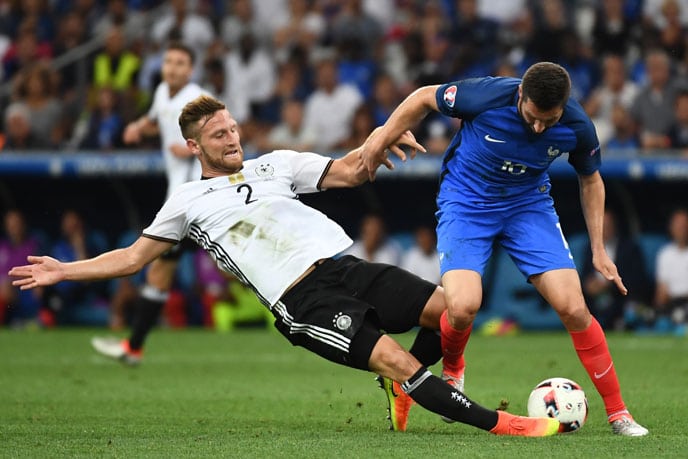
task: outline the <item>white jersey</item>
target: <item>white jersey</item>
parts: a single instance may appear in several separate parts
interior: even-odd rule
[[[434,251],[429,255],[416,246],[414,246],[405,253],[402,260],[401,267],[406,270],[417,275],[422,278],[428,281],[439,285],[441,282],[440,264],[438,252]]]
[[[264,304],[272,307],[291,284],[319,259],[335,256],[351,245],[352,241],[340,226],[319,211],[304,204],[298,198],[298,193],[320,192],[319,185],[329,169],[332,159],[312,153],[300,153],[288,150],[280,150],[245,162],[241,171],[232,175],[186,183],[177,188],[159,211],[151,225],[143,231],[144,236],[176,243],[188,236],[210,253],[221,270],[232,274],[255,291]]]
[[[677,244],[672,242],[666,245],[658,252],[656,264],[657,280],[665,284],[667,288],[669,296],[673,298],[688,297],[688,248],[680,248]]]
[[[161,82],[156,89],[153,102],[147,116],[157,122],[160,132],[162,149],[167,179],[167,199],[178,186],[191,180],[198,180],[201,175],[200,163],[196,157],[180,158],[174,155],[169,148],[174,144],[186,144],[179,125],[179,117],[185,105],[197,97],[208,92],[195,83],[189,83],[180,90],[174,97],[170,97],[169,85],[165,82]]]

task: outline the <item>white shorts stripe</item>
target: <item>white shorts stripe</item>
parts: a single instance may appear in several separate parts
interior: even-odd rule
[[[338,349],[348,352],[351,340],[341,335],[329,330],[313,325],[294,322],[292,317],[287,310],[283,303],[279,302],[272,308],[282,319],[284,323],[290,327],[290,333],[304,333],[315,339]]]
[[[296,330],[291,328],[289,333],[302,333],[307,335],[314,339],[330,346],[336,348],[345,352],[349,352],[349,345],[345,346],[322,338],[315,334],[312,329]]]
[[[322,341],[346,347],[348,349],[350,343],[349,339],[325,329],[313,325],[293,323],[290,326],[290,332],[299,333],[308,332],[309,335]]]

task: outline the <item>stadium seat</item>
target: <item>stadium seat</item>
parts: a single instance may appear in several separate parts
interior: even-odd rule
[[[194,265],[194,252],[189,251],[185,251],[180,258],[176,275],[176,283],[179,289],[185,292],[189,292],[190,293],[194,291],[196,284],[196,273]]]
[[[589,238],[586,232],[579,233],[576,233],[566,237],[570,251],[574,259],[578,273],[581,274],[586,257],[589,251]]]
[[[530,283],[529,284],[503,248],[497,247],[494,254],[495,262],[493,279],[489,291],[485,292],[487,297],[485,311],[480,313],[481,317],[476,321],[476,325],[496,317],[515,320],[520,328],[526,330],[550,330],[563,328],[558,316],[550,306],[546,304],[544,300]]]
[[[655,279],[656,259],[658,253],[662,246],[663,246],[669,242],[669,238],[665,235],[661,233],[648,233],[646,234],[641,234],[637,239],[644,256],[648,275],[651,279]]]
[[[413,232],[398,232],[390,235],[390,239],[396,242],[400,246],[403,251],[407,251],[415,245],[415,236]]]

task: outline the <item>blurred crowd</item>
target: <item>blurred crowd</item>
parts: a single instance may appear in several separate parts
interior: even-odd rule
[[[402,99],[420,86],[485,75],[520,77],[531,63],[544,60],[560,63],[571,73],[574,96],[594,120],[605,154],[688,155],[688,0],[169,0],[0,0],[0,151],[102,152],[107,155],[129,148],[160,148],[157,136],[136,145],[125,145],[121,136],[126,125],[147,112],[160,77],[162,53],[168,43],[181,41],[196,52],[194,80],[226,103],[241,128],[245,151],[256,154],[282,148],[326,154],[358,146],[374,127],[382,124]],[[0,324],[51,323],[107,324],[114,329],[123,328],[128,320],[127,306],[143,276],[104,283],[80,284],[64,283],[47,291],[21,292],[8,286],[7,267],[23,263],[28,253],[46,253],[62,260],[78,260],[127,243],[126,234],[118,241],[107,241],[77,210],[64,211],[58,238],[36,231],[18,209],[5,212],[0,252]],[[588,271],[583,279],[589,305],[606,328],[625,329],[658,323],[685,324],[688,307],[688,260],[688,215],[684,209],[667,218],[666,251],[640,264],[639,248],[627,243],[617,246],[618,235],[610,230],[608,252],[629,262],[625,268],[642,297],[618,298],[605,280]],[[265,322],[264,311],[236,281],[220,275],[201,251],[184,262],[195,275],[180,275],[176,292],[166,306],[166,320],[172,324],[212,324],[230,328],[239,316]],[[438,282],[433,227],[420,227],[403,241],[388,237],[381,216],[368,216],[361,222],[360,235],[350,252],[365,259],[392,262]],[[431,154],[442,154],[457,128],[457,120],[430,115],[415,132]],[[252,306],[239,312],[239,304]]]
[[[46,254],[63,261],[76,261],[94,256],[105,251],[131,244],[139,234],[133,231],[125,233],[115,241],[109,241],[102,229],[89,224],[84,214],[76,209],[67,209],[61,214],[59,235],[52,237],[30,223],[22,211],[12,208],[4,214],[0,242],[0,324],[12,327],[71,325],[107,326],[114,330],[121,330],[130,325],[137,291],[144,283],[145,271],[129,277],[102,282],[81,283],[63,282],[50,288],[22,291],[11,286],[11,280],[6,274],[11,267],[24,264],[29,254]],[[587,239],[578,249],[571,249],[580,272],[587,304],[604,328],[611,330],[685,334],[688,321],[688,208],[675,208],[667,218],[665,234],[635,237],[627,232],[620,216],[611,208],[605,212],[604,238],[605,248],[615,262],[630,293],[626,296],[620,294],[613,282],[604,278],[594,269]],[[184,255],[163,314],[164,325],[172,327],[201,326],[229,330],[241,325],[266,325],[271,323],[270,315],[250,289],[220,271],[205,251],[199,248]],[[384,214],[374,212],[362,215],[354,243],[345,253],[373,262],[397,265],[431,282],[441,283],[434,225],[430,222],[418,224],[412,232],[390,234]],[[508,312],[512,305],[487,301],[485,317],[511,320]],[[488,291],[506,288],[507,280],[486,273],[483,280]],[[507,293],[518,303],[518,291]],[[518,285],[525,284],[519,272]]]
[[[0,0],[0,69],[2,145],[5,150],[49,149],[53,151],[84,150],[110,152],[128,147],[122,143],[122,128],[146,111],[160,76],[161,54],[168,41],[181,41],[197,52],[194,80],[224,101],[241,126],[246,151],[259,153],[279,148],[328,152],[358,145],[372,128],[382,123],[401,100],[419,86],[484,75],[519,76],[534,61],[550,60],[561,64],[571,73],[574,97],[581,102],[597,126],[600,139],[609,152],[638,151],[645,153],[681,154],[688,146],[688,0],[168,0]],[[431,152],[441,155],[456,127],[451,120],[436,115],[425,119],[417,134]],[[135,146],[156,148],[156,139]]]
[[[25,291],[13,287],[7,273],[11,267],[25,264],[28,255],[45,254],[65,262],[82,260],[113,249],[130,245],[141,234],[133,231],[126,232],[113,241],[109,240],[103,229],[89,223],[89,218],[79,209],[66,209],[60,216],[58,235],[51,235],[31,223],[20,209],[9,209],[2,217],[2,227],[0,233],[0,327],[7,325],[14,328],[45,327],[64,325],[106,326],[113,330],[121,330],[132,324],[137,291],[144,284],[145,270],[131,276],[105,281],[85,283],[66,281],[54,286]],[[171,327],[199,326],[212,327],[222,330],[230,330],[238,325],[253,324],[266,325],[270,314],[251,290],[218,269],[215,263],[204,250],[199,248],[184,255],[164,312],[164,325]]]

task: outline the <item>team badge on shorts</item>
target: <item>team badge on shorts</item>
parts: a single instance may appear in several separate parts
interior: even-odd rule
[[[352,323],[351,317],[339,311],[335,316],[333,323],[337,328],[343,331],[349,329]]]
[[[443,96],[443,99],[445,103],[446,103],[448,107],[452,108],[454,107],[457,90],[457,86],[456,85],[452,85],[445,89]]]

